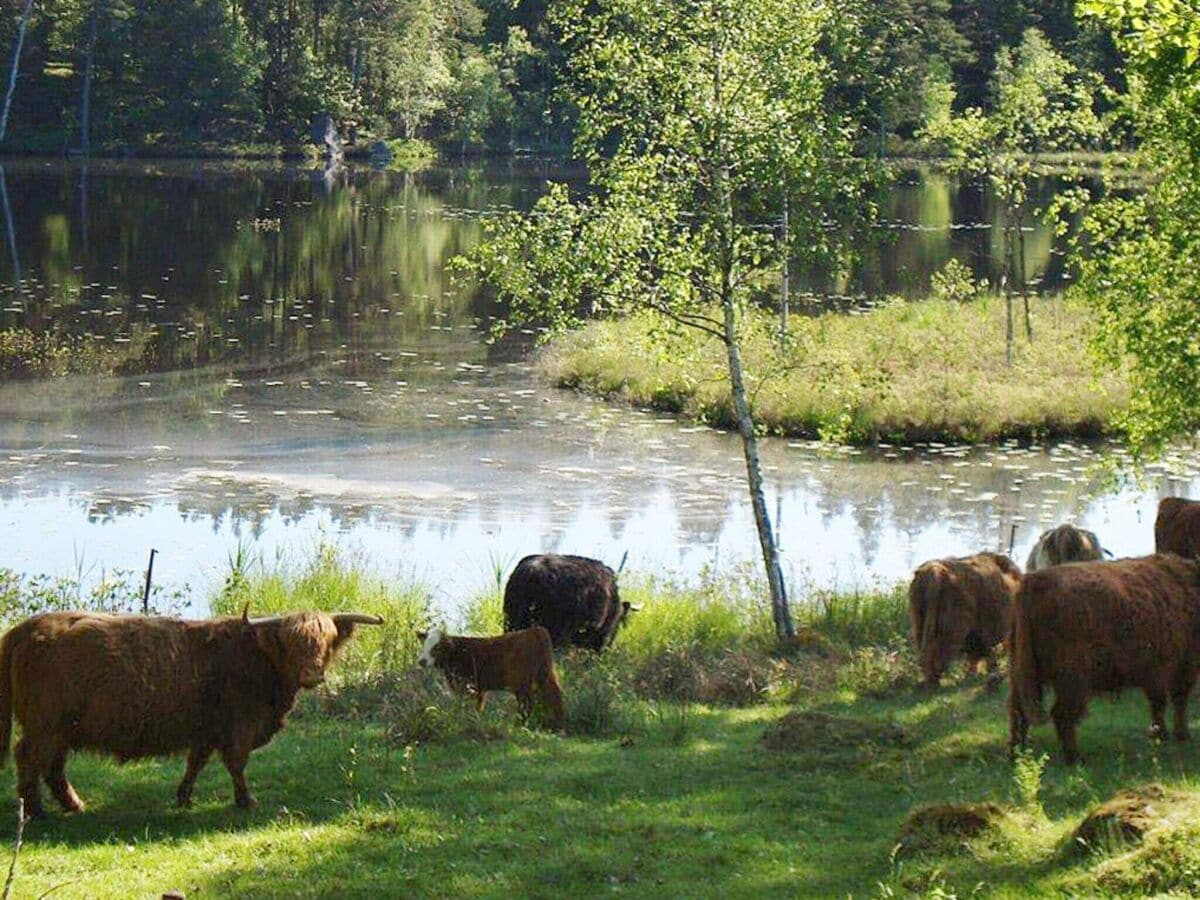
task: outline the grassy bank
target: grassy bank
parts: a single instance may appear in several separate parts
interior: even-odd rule
[[[1104,434],[1113,414],[1127,403],[1128,387],[1117,373],[1095,380],[1086,352],[1087,313],[1081,306],[1060,298],[1032,299],[1034,342],[1018,337],[1013,366],[1005,365],[1003,300],[989,297],[967,303],[944,300],[892,303],[863,315],[792,316],[789,347],[779,352],[774,317],[761,313],[746,325],[744,355],[757,419],[773,434],[856,443],[938,441],[991,441],[1008,438],[1089,437]],[[541,356],[541,371],[558,385],[667,412],[718,427],[733,427],[724,354],[719,342],[693,331],[664,337],[649,316],[596,323],[556,340]]]
[[[71,762],[72,777],[91,809],[79,817],[52,816],[29,826],[17,873],[17,896],[96,897],[156,896],[173,888],[194,896],[409,896],[456,897],[545,896],[732,897],[1128,895],[1200,889],[1200,850],[1196,850],[1199,763],[1192,747],[1150,742],[1141,697],[1097,702],[1081,733],[1088,766],[1072,768],[1040,759],[1054,748],[1048,729],[1036,730],[1032,755],[1012,765],[1005,747],[1004,689],[989,692],[977,676],[959,678],[933,695],[920,691],[904,641],[904,598],[899,590],[798,603],[803,639],[782,651],[770,640],[756,587],[739,577],[690,588],[630,580],[629,593],[647,604],[601,660],[569,656],[560,661],[569,707],[568,737],[523,726],[508,698],[497,698],[482,715],[411,663],[416,648],[398,632],[367,630],[334,684],[306,697],[286,730],[252,758],[248,773],[262,806],[248,815],[231,808],[227,775],[214,762],[199,780],[195,808],[181,812],[168,805],[183,764],[178,759],[122,766],[83,756]],[[327,552],[291,573],[242,571],[217,601],[231,607],[250,599],[257,613],[313,605],[373,609],[406,623],[428,612],[423,590],[364,575]],[[1149,804],[1130,824],[1145,832],[1141,843],[1114,825],[1073,837],[1087,813],[1121,789],[1154,782]],[[476,597],[463,616],[485,626],[496,616],[495,596]],[[0,783],[0,824],[14,817],[11,766]]]

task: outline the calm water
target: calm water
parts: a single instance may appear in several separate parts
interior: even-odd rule
[[[9,163],[0,182],[10,202],[0,266],[0,329],[19,326],[82,336],[118,361],[114,376],[0,381],[0,568],[62,575],[143,568],[149,548],[157,547],[156,582],[192,586],[200,598],[220,582],[235,547],[248,547],[268,562],[330,540],[359,553],[379,571],[426,579],[447,611],[527,552],[554,550],[600,556],[615,564],[627,550],[631,570],[690,576],[755,558],[756,547],[736,438],[576,397],[538,384],[526,360],[529,335],[494,345],[484,337],[496,307],[480,292],[451,284],[445,262],[478,240],[484,215],[530,204],[554,169],[532,164],[438,171],[414,177],[356,169],[330,182],[299,169],[196,164],[68,166],[60,163]],[[1120,555],[1149,551],[1156,496],[1195,489],[1200,471],[1175,458],[1180,480],[1108,492],[1090,474],[1100,451],[1066,444],[1047,448],[896,447],[858,454],[772,440],[764,453],[788,571],[794,585],[848,586],[900,579],[924,558],[1006,545],[1014,523],[1019,556],[1047,523],[1081,519]],[[811,288],[836,295],[920,294],[931,274],[955,256],[983,275],[996,272],[999,250],[990,199],[936,175],[916,173],[881,198],[887,222],[848,279]],[[1061,253],[1050,233],[1038,230],[1027,237],[1029,276],[1053,287],[1065,279]]]

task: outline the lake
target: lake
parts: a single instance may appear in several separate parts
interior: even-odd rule
[[[142,569],[153,546],[157,584],[193,587],[197,613],[241,547],[270,565],[333,541],[384,574],[427,581],[447,613],[529,552],[578,552],[616,564],[627,552],[629,571],[691,578],[758,559],[737,437],[582,398],[539,384],[529,360],[531,333],[494,343],[487,330],[500,310],[486,293],[451,282],[445,264],[480,238],[483,217],[533,202],[547,179],[574,177],[555,165],[530,161],[435,170],[414,176],[355,167],[332,178],[293,166],[195,162],[75,164],[21,160],[3,165],[5,250],[0,256],[0,326],[74,336],[105,354],[112,374],[0,381],[0,568],[97,580],[105,571]],[[1015,552],[1021,561],[1042,527],[1072,519],[1094,529],[1118,556],[1150,552],[1156,498],[1197,488],[1196,460],[1177,453],[1141,485],[1111,488],[1094,470],[1112,449],[1069,444],[1041,447],[886,447],[864,452],[769,439],[763,453],[788,576],[797,597],[809,586],[848,588],[903,579],[924,558],[1006,547],[1016,524]],[[958,258],[980,276],[996,275],[1001,259],[995,205],[985,192],[934,173],[907,173],[879,199],[884,219],[848,276],[807,285],[819,297],[856,302],[890,293],[919,296],[946,260]],[[1041,226],[1027,234],[1027,275],[1041,287],[1058,288],[1068,278],[1060,239]],[[1057,187],[1048,179],[1037,186],[1044,198]]]

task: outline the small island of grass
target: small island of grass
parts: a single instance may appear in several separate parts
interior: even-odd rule
[[[1005,364],[1003,299],[986,297],[966,303],[948,300],[893,301],[859,315],[792,316],[786,349],[779,351],[776,318],[765,312],[747,319],[744,349],[756,419],[770,434],[841,441],[859,445],[887,442],[949,441],[964,442],[1104,436],[1129,400],[1129,387],[1121,373],[1096,374],[1086,348],[1090,314],[1082,304],[1060,297],[1031,299],[1033,340],[1018,336],[1012,366]],[[540,371],[556,385],[667,412],[716,427],[734,427],[723,345],[694,330],[664,335],[660,319],[642,314],[619,320],[601,321],[555,339],[540,357]]]

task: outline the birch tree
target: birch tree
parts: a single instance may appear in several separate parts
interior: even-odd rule
[[[776,236],[781,197],[790,199],[790,235],[818,235],[823,211],[852,200],[858,171],[850,158],[852,130],[825,102],[832,77],[819,49],[831,12],[820,0],[613,0],[599,12],[583,0],[560,2],[555,13],[571,52],[569,80],[579,115],[576,155],[587,162],[592,182],[586,196],[572,196],[567,187],[555,184],[529,214],[511,214],[488,222],[486,239],[465,264],[494,285],[512,309],[512,323],[535,321],[564,329],[586,317],[651,314],[666,327],[700,330],[724,346],[730,388],[728,417],[740,434],[748,485],[777,635],[784,640],[794,634],[779,550],[764,493],[758,434],[751,401],[753,374],[744,369],[741,348],[752,287],[778,268],[782,247]]]

